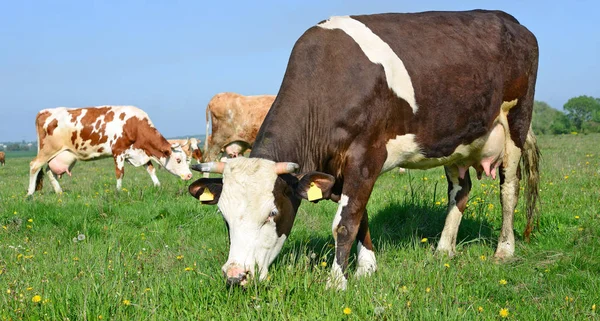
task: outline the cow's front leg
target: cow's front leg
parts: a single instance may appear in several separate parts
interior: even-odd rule
[[[515,207],[516,207],[519,193],[519,185],[520,177],[519,164],[521,156],[521,149],[515,146],[512,140],[508,140],[506,144],[506,152],[500,172],[500,185],[502,212],[502,226],[498,242],[497,249],[494,256],[499,259],[505,259],[513,256],[515,249],[515,240],[513,226],[513,219]]]
[[[151,161],[148,161],[144,166],[146,170],[150,176],[153,182],[154,186],[160,186],[160,183],[155,173],[156,171]]]
[[[352,155],[348,158],[344,174],[344,182],[338,208],[332,226],[332,231],[335,242],[335,257],[327,287],[345,290],[347,282],[347,275],[348,259],[351,248],[359,233],[360,227],[362,233],[358,241],[361,242],[359,250],[359,261],[357,273],[362,275],[375,270],[375,258],[372,251],[366,213],[366,206],[377,178],[387,155],[386,153],[364,153],[364,146],[360,147],[353,150],[362,151],[363,155]],[[369,159],[365,159],[365,155],[369,155]]]
[[[120,191],[122,187],[122,179],[124,175],[124,156],[122,155],[114,155],[115,167],[115,172],[117,181],[116,185],[117,191]]]
[[[463,178],[460,177],[459,172],[459,168],[455,165],[450,166],[445,166],[445,171],[448,184],[448,206],[445,224],[437,247],[436,252],[440,253],[444,253],[452,257],[456,254],[456,240],[460,223],[468,201],[468,197],[471,187],[471,182],[468,168]]]
[[[358,278],[372,274],[377,268],[376,260],[374,252],[373,245],[371,241],[368,223],[368,216],[367,211],[365,208],[360,224],[357,236],[357,269],[355,275]]]

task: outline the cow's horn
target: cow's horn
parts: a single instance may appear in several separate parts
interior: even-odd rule
[[[224,168],[226,163],[222,162],[208,162],[210,163],[205,163],[197,164],[190,166],[191,169],[197,171],[202,172],[219,173],[223,173]]]
[[[298,164],[290,162],[278,162],[277,164],[276,162],[275,170],[278,175],[281,174],[296,173],[299,169],[300,166]]]

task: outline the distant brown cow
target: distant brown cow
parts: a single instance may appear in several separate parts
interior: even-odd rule
[[[202,162],[202,156],[203,156],[202,152],[198,146],[200,140],[192,137],[187,139],[169,139],[168,142],[172,144],[176,143],[180,145],[185,153],[186,153],[187,159],[188,164],[191,164],[192,159],[195,159],[198,163]]]
[[[0,152],[0,163],[3,167],[5,164],[5,152],[1,151]]]
[[[215,95],[208,104],[206,109],[207,131],[204,152],[204,162],[216,161],[220,152],[225,152],[228,157],[233,158],[244,153],[254,142],[259,129],[267,113],[275,99],[275,95],[266,95],[246,96],[235,93],[226,92]]]

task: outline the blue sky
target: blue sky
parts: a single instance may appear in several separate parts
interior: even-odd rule
[[[600,20],[598,16],[600,1],[446,1],[321,0],[285,1],[122,1],[80,1],[21,0],[0,2],[0,141],[36,140],[34,120],[38,110],[57,106],[78,107],[109,104],[138,106],[147,112],[158,129],[167,137],[205,132],[205,105],[215,93],[232,90],[243,94],[277,94],[293,44],[306,29],[333,15],[363,14],[385,12],[414,12],[432,10],[500,9],[512,14],[537,36],[540,48],[540,59],[536,97],[558,109],[571,97],[582,95],[600,97]]]

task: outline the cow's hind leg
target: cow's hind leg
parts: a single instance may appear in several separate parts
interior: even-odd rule
[[[521,156],[521,149],[516,146],[513,141],[509,139],[506,144],[506,153],[502,165],[500,173],[500,184],[502,211],[502,226],[495,255],[496,258],[501,259],[513,257],[515,248],[515,240],[513,226],[513,221],[514,211],[517,203],[519,192],[519,185],[520,177],[519,164]]]
[[[451,257],[456,254],[456,240],[460,223],[468,201],[468,197],[471,187],[471,182],[468,169],[465,173],[464,178],[460,178],[458,166],[454,165],[450,166],[445,166],[445,171],[448,184],[448,206],[445,224],[437,247],[436,252],[441,253],[445,253]]]
[[[160,186],[160,183],[156,175],[156,170],[151,161],[148,161],[144,166],[146,170],[150,176],[153,182],[154,186]]]
[[[355,275],[358,278],[363,276],[367,276],[376,271],[377,267],[376,260],[374,252],[373,245],[371,241],[368,223],[368,216],[367,211],[365,208],[360,224],[357,236],[357,269]]]
[[[43,173],[41,173],[42,167],[47,163],[48,159],[42,159],[41,160],[39,156],[30,162],[30,176],[28,189],[27,196],[31,196],[36,191],[41,190],[43,183]],[[38,156],[40,153],[38,151]]]

